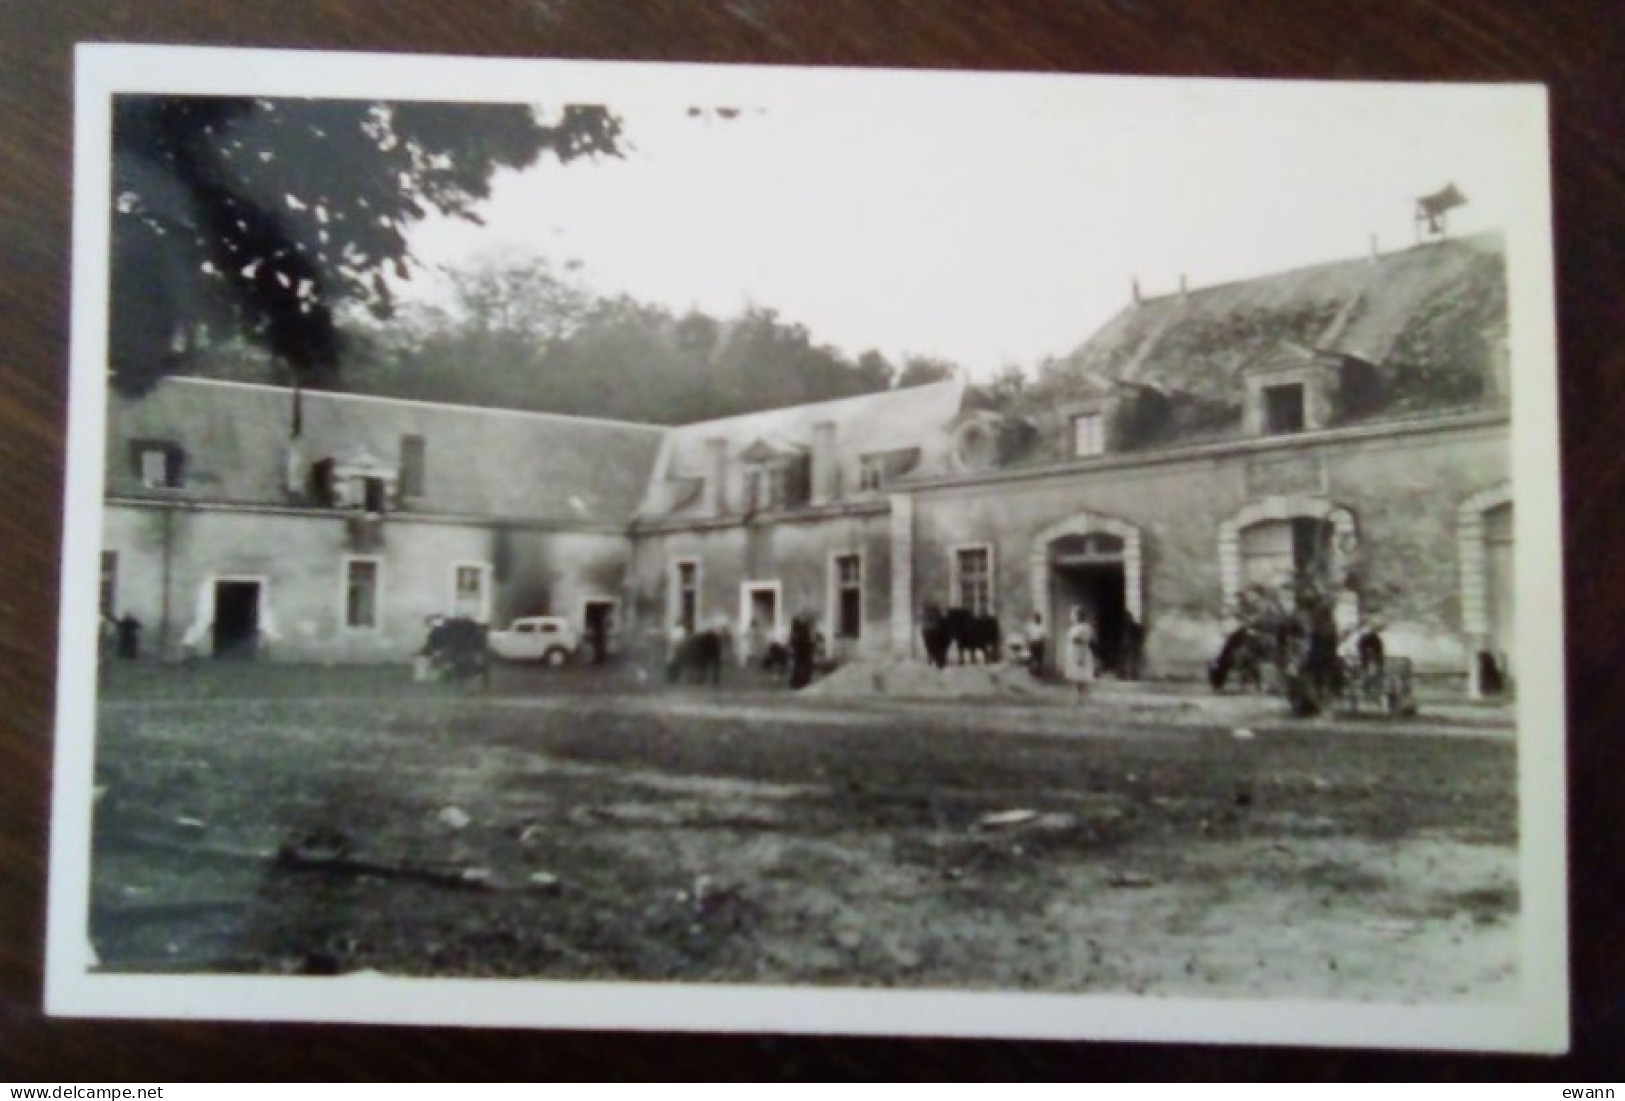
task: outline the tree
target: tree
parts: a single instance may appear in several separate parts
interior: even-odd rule
[[[1005,411],[1015,408],[1026,390],[1028,381],[1027,376],[1019,365],[1010,363],[1001,368],[987,387],[988,394],[995,408]]]
[[[858,378],[865,391],[876,391],[892,388],[896,378],[896,369],[879,351],[871,349],[862,353],[857,360],[855,369]]]
[[[196,345],[200,333],[243,335],[289,365],[298,379],[313,381],[337,371],[341,348],[334,310],[344,304],[362,306],[380,319],[391,315],[393,304],[386,275],[410,278],[409,228],[433,212],[474,221],[497,170],[527,168],[548,152],[564,163],[585,155],[618,154],[619,122],[602,106],[570,105],[549,121],[527,106],[128,95],[114,101],[111,365],[116,386],[138,393],[172,370]]]
[[[902,369],[896,384],[898,388],[917,386],[943,381],[953,378],[958,372],[958,368],[950,362],[933,357],[916,355],[905,358]]]

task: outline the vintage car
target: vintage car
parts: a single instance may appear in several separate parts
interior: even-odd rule
[[[555,616],[533,616],[515,619],[506,630],[489,632],[488,645],[491,652],[506,660],[538,662],[554,666],[566,664],[576,653],[578,642],[576,631],[566,618]]]

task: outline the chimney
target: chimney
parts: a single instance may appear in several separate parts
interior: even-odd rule
[[[836,494],[835,425],[834,421],[821,421],[814,424],[811,460],[811,470],[810,503],[814,505],[827,504]]]
[[[307,478],[300,437],[290,437],[287,444],[285,454],[284,481],[285,490],[288,496],[296,498],[303,496],[307,485]]]
[[[306,484],[302,447],[303,425],[303,412],[302,389],[296,377],[293,390],[289,434],[284,457],[284,488],[289,497],[298,497],[302,495]]]
[[[710,438],[705,441],[706,461],[704,491],[705,511],[709,516],[723,516],[726,512],[727,441],[722,438]]]

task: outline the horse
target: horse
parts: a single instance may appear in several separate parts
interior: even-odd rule
[[[975,614],[965,608],[955,607],[943,611],[935,604],[927,604],[924,611],[921,633],[929,663],[940,669],[946,667],[949,651],[957,647],[960,664],[965,664],[968,655],[973,655],[989,665],[998,661],[1001,643],[1001,628],[996,616]]]
[[[1234,630],[1226,637],[1218,655],[1208,666],[1208,680],[1214,691],[1224,691],[1233,678],[1241,688],[1258,692],[1264,690],[1264,667],[1278,662],[1280,652],[1279,641],[1268,632],[1251,625],[1244,625]]]

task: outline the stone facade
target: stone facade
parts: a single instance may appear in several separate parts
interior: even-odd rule
[[[918,656],[922,609],[959,606],[997,617],[1007,638],[1020,636],[1036,611],[1056,642],[1075,609],[1086,608],[1111,646],[1143,632],[1146,675],[1197,676],[1234,623],[1241,597],[1312,566],[1338,585],[1338,625],[1379,622],[1390,648],[1430,674],[1464,675],[1473,693],[1512,672],[1510,417],[1503,384],[1469,385],[1479,375],[1506,375],[1498,245],[1482,241],[1431,246],[1371,262],[1325,265],[1133,305],[1074,355],[1079,393],[1000,413],[972,403],[962,380],[667,428],[336,395],[296,397],[272,388],[171,379],[141,402],[116,402],[110,420],[103,582],[110,613],[141,619],[153,654],[209,653],[223,639],[221,623],[253,622],[262,657],[331,661],[401,660],[420,644],[425,615],[468,614],[497,625],[523,614],[558,614],[584,626],[588,602],[611,604],[624,643],[662,645],[674,625],[723,628],[754,645],[786,636],[792,616],[812,616],[838,660]],[[1458,349],[1427,373],[1467,402],[1429,398],[1412,367],[1419,348]],[[1267,412],[1268,385],[1303,387],[1303,405]]]
[[[1486,488],[1505,483],[1510,469],[1506,418],[1491,413],[1185,450],[1147,458],[1107,458],[1039,471],[922,487],[913,495],[916,601],[952,601],[950,559],[957,548],[990,546],[996,583],[996,612],[1008,633],[1039,610],[1058,632],[1054,610],[1048,606],[1050,548],[1060,539],[1100,533],[1116,539],[1127,611],[1146,629],[1146,664],[1151,675],[1192,676],[1214,655],[1228,625],[1241,578],[1241,533],[1258,524],[1301,517],[1330,520],[1336,536],[1337,572],[1356,577],[1338,607],[1339,624],[1348,627],[1363,617],[1380,619],[1392,651],[1410,656],[1426,672],[1460,673],[1483,623],[1463,616],[1463,592],[1483,590],[1463,546],[1482,544],[1457,518],[1483,513]],[[1283,453],[1310,460],[1325,468],[1325,490],[1311,494],[1254,493],[1248,475],[1257,459]]]
[[[893,637],[893,568],[890,515],[884,503],[860,509],[828,510],[816,516],[742,518],[660,530],[637,530],[632,537],[632,570],[628,598],[634,621],[643,631],[662,634],[679,618],[678,564],[694,564],[698,590],[694,618],[699,626],[723,626],[739,637],[747,636],[754,618],[763,631],[783,642],[793,615],[810,615],[824,626],[835,655],[843,658],[878,657],[891,652]],[[860,622],[856,637],[843,637],[835,628],[839,581],[837,559],[855,556],[860,576]]]
[[[254,586],[255,654],[269,660],[358,662],[406,660],[422,643],[426,616],[470,613],[484,622],[503,623],[520,614],[563,614],[579,625],[586,600],[621,601],[630,551],[622,535],[393,518],[365,546],[357,545],[351,517],[308,513],[171,507],[146,503],[110,504],[104,511],[104,565],[111,565],[111,612],[132,615],[143,624],[143,646],[147,654],[169,658],[213,653],[216,647],[216,603],[222,583]],[[370,610],[354,615],[350,606],[348,563],[372,563]],[[458,595],[458,570],[476,577],[474,592]]]

